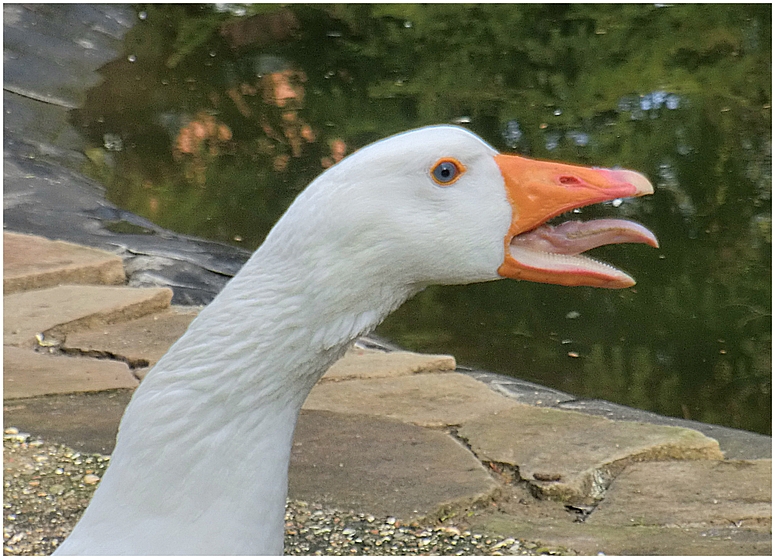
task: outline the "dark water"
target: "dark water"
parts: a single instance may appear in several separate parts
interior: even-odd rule
[[[665,414],[771,433],[771,11],[770,5],[377,5],[210,7],[152,5],[138,8],[138,23],[127,38],[124,57],[102,69],[106,81],[91,91],[86,106],[72,116],[92,143],[88,172],[108,185],[111,201],[175,230],[255,249],[296,194],[327,166],[366,143],[399,131],[431,123],[459,123],[475,131],[499,149],[583,164],[636,169],[648,175],[657,188],[655,196],[583,211],[582,218],[603,215],[629,217],[648,225],[662,242],[659,250],[637,245],[601,247],[595,255],[630,272],[638,281],[636,288],[614,291],[503,281],[475,286],[429,288],[390,317],[377,333],[411,349],[452,353],[464,364],[524,378],[580,395],[602,398]]]

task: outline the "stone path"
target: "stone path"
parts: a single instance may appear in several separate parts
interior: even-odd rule
[[[735,459],[724,459],[725,446],[698,431],[675,426],[620,420],[535,404],[501,387],[511,381],[502,377],[465,374],[456,369],[454,358],[387,350],[366,339],[332,367],[313,390],[302,411],[294,443],[290,475],[290,498],[401,519],[454,520],[471,528],[508,537],[530,539],[584,554],[771,554],[771,460],[760,456],[764,437],[752,435],[758,444],[734,447]],[[120,258],[110,253],[32,235],[4,234],[4,424],[84,452],[109,453],[124,406],[144,374],[195,318],[198,308],[170,306],[170,289],[118,287]]]

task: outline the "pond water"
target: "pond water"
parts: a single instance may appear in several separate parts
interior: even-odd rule
[[[103,68],[104,82],[89,92],[87,104],[72,117],[89,141],[87,172],[107,185],[113,202],[170,229],[255,249],[298,192],[319,173],[359,147],[393,133],[427,124],[458,123],[478,133],[498,149],[548,159],[638,170],[650,177],[657,190],[651,197],[582,210],[581,219],[602,215],[626,217],[642,222],[660,238],[660,250],[641,245],[602,246],[594,254],[634,275],[639,284],[627,290],[572,288],[512,281],[427,289],[388,319],[377,333],[408,349],[455,354],[460,364],[523,378],[585,397],[597,397],[660,413],[771,434],[771,7],[767,5],[332,5],[230,5],[151,5],[138,7],[138,22],[126,39],[124,57]]]

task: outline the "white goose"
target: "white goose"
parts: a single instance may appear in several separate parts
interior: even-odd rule
[[[288,466],[294,428],[302,403],[317,380],[357,337],[370,331],[403,302],[430,284],[459,284],[494,280],[505,277],[560,284],[620,288],[635,284],[627,274],[577,254],[592,247],[619,242],[638,242],[656,246],[656,238],[642,226],[623,220],[602,220],[551,227],[543,223],[569,209],[616,198],[653,193],[650,182],[638,172],[577,167],[501,154],[472,133],[454,126],[435,126],[402,133],[363,148],[322,174],[297,198],[252,257],[144,379],[125,412],[110,465],[82,519],[56,553],[97,555],[238,554],[282,554]]]

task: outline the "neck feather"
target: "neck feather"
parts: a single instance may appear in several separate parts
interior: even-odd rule
[[[294,428],[300,408],[313,385],[356,337],[369,331],[417,290],[387,285],[381,279],[360,277],[332,258],[309,267],[299,258],[289,258],[267,241],[142,381],[124,415],[110,466],[82,520],[58,552],[100,554],[282,554],[287,473]]]

